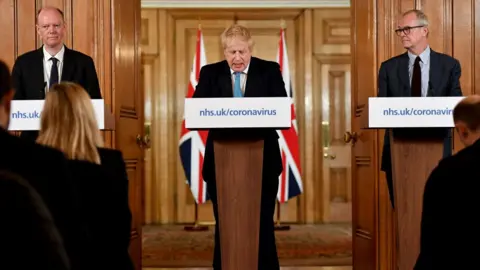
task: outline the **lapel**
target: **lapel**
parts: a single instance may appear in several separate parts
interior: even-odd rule
[[[256,97],[260,95],[259,89],[255,88],[259,86],[259,72],[257,71],[258,65],[257,59],[254,57],[252,57],[250,63],[247,78],[245,89],[245,97]]]
[[[429,79],[429,83],[427,96],[438,96],[439,94],[437,92],[439,88],[438,85],[440,81],[441,69],[440,65],[438,62],[438,55],[435,51],[431,50],[430,53],[430,60]]]
[[[44,67],[43,60],[44,58],[43,47],[40,47],[35,54],[34,65],[32,65],[32,78],[29,78],[29,80],[32,80],[35,87],[38,86],[39,88],[38,90],[36,89],[31,89],[35,91],[43,90],[46,86],[46,82],[44,72]],[[39,91],[42,93],[45,91]]]
[[[400,58],[398,73],[402,87],[400,90],[400,96],[404,96],[406,97],[411,96],[411,89],[409,75],[408,71],[409,59],[408,54],[406,51]]]
[[[228,65],[228,61],[224,60],[221,65],[220,71],[219,82],[221,90],[220,98],[221,97],[233,97],[233,91],[231,75],[230,71],[230,67]]]
[[[74,63],[74,59],[72,59],[73,56],[71,50],[65,46],[64,58],[63,63],[63,67],[61,75],[60,81],[73,81],[72,79],[74,72],[75,67]]]

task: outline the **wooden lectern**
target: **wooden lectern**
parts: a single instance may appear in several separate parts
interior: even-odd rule
[[[263,153],[263,140],[255,141],[224,141],[216,140],[214,144],[214,148],[218,209],[218,223],[220,235],[222,269],[234,270],[247,269],[258,269],[258,252],[262,179]]]
[[[389,133],[391,160],[393,181],[397,235],[396,258],[398,270],[412,270],[420,252],[420,235],[424,188],[429,175],[443,157],[444,140],[449,128],[453,127],[453,117],[450,112],[463,97],[427,97],[377,98],[373,97],[369,99],[367,119],[369,128],[378,129],[387,129]]]
[[[423,194],[426,181],[434,168],[442,158],[444,143],[442,136],[431,135],[433,136],[424,136],[420,133],[424,132],[431,133],[430,130],[420,129],[415,128],[410,130],[396,130],[391,129],[389,133],[391,152],[392,167],[397,235],[397,262],[398,270],[409,270],[413,269],[419,254],[420,248],[420,230],[423,200]],[[412,133],[410,134],[394,134],[399,132],[402,133]],[[438,133],[444,133],[441,129]]]
[[[105,104],[104,111],[104,128],[101,130],[108,131],[114,131],[116,126],[116,118],[114,114],[111,110],[111,106],[109,104]]]
[[[259,238],[264,141],[260,139],[246,138],[251,136],[240,136],[234,139],[215,138],[213,142],[214,146],[215,172],[217,191],[218,215],[217,226],[219,226],[222,268],[224,270],[258,270]],[[192,130],[207,129],[229,129],[229,134],[236,132],[230,128],[240,128],[242,133],[248,134],[248,128],[261,128],[282,129],[291,127],[291,98],[186,98],[185,103],[185,127]]]

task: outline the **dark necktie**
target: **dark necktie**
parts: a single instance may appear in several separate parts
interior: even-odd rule
[[[59,75],[57,63],[58,63],[58,59],[57,59],[53,57],[49,59],[52,61],[52,65],[51,70],[49,84],[49,88],[53,86],[53,85],[58,83],[59,81]]]
[[[412,97],[421,97],[421,90],[422,86],[421,77],[421,72],[420,61],[421,61],[420,57],[416,56],[418,57],[416,58],[413,67],[412,78],[411,87],[412,93]]]

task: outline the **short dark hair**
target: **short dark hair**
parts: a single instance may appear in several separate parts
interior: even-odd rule
[[[61,9],[54,7],[54,9],[58,11],[62,18],[62,22],[63,21],[65,20],[63,11]],[[42,11],[46,8],[48,7],[44,7],[40,8],[37,12],[36,21],[37,24],[38,22],[38,18],[41,12]]]
[[[473,131],[480,130],[480,96],[470,96],[465,98],[457,104],[453,111],[453,118],[455,123],[460,122],[465,123],[468,129]]]
[[[0,101],[2,100],[4,96],[12,90],[12,82],[10,70],[8,66],[4,61],[0,60]]]

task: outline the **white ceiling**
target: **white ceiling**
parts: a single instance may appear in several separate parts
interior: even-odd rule
[[[142,8],[309,8],[332,7],[350,7],[350,0],[141,0]]]

